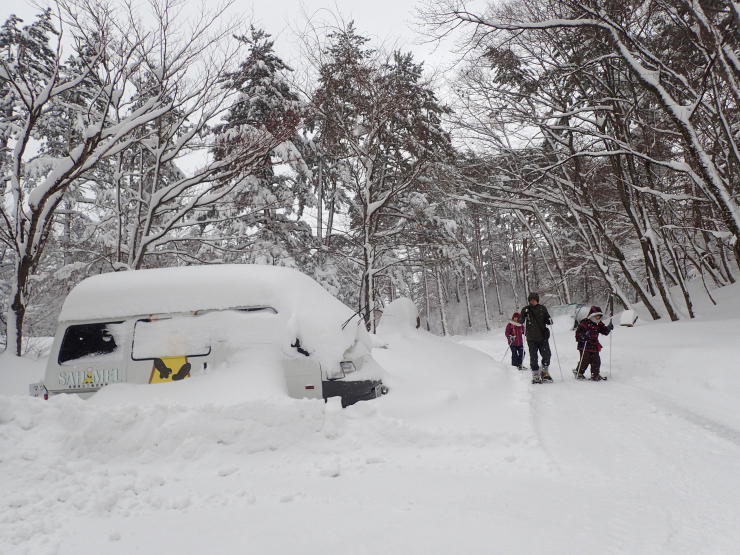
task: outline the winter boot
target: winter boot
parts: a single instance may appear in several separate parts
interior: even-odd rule
[[[603,377],[598,374],[592,374],[592,375],[590,379],[592,381],[604,381],[608,378],[604,377]]]
[[[541,373],[541,378],[542,382],[553,382],[553,380],[550,374],[549,373],[549,367],[547,366],[543,366]]]
[[[586,380],[586,377],[581,373],[576,373],[576,379],[579,380]]]
[[[519,371],[523,371],[523,369],[524,369],[522,365],[519,365],[518,368]]]
[[[533,370],[532,373],[532,384],[539,384],[543,383],[540,371],[538,370]]]

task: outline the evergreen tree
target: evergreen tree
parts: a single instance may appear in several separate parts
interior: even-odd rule
[[[373,312],[377,307],[378,281],[391,273],[394,267],[403,263],[403,253],[408,252],[410,231],[415,226],[425,227],[429,222],[423,222],[414,208],[427,185],[422,176],[434,166],[448,159],[452,151],[450,140],[442,125],[442,117],[446,110],[438,101],[431,87],[423,78],[422,65],[414,62],[411,55],[398,52],[384,55],[366,46],[368,39],[357,34],[352,23],[345,29],[328,35],[324,62],[319,69],[319,83],[313,97],[315,140],[342,170],[341,186],[346,191],[349,231],[334,242],[347,260],[346,272],[359,274],[356,300],[369,330],[374,328]]]
[[[234,38],[248,47],[248,55],[235,72],[226,75],[224,86],[237,92],[236,99],[216,131],[222,137],[215,152],[216,159],[229,155],[245,134],[257,132],[269,134],[278,145],[264,154],[256,168],[251,173],[248,186],[234,197],[232,208],[238,216],[228,224],[231,232],[226,235],[240,238],[227,244],[231,252],[227,259],[293,266],[301,265],[300,260],[306,257],[310,244],[310,229],[300,218],[309,192],[307,186],[310,175],[295,144],[297,129],[306,107],[288,80],[288,73],[293,70],[274,52],[274,42],[265,31],[252,27],[250,35],[237,36]],[[286,171],[276,171],[276,166],[283,166]]]

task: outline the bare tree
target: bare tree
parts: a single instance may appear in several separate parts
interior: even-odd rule
[[[97,181],[109,199],[115,227],[116,268],[140,268],[147,252],[177,240],[185,228],[204,223],[193,215],[218,204],[244,186],[244,178],[270,150],[286,139],[265,129],[251,128],[219,138],[209,134],[209,123],[226,110],[235,92],[221,86],[221,78],[235,67],[238,43],[227,41],[240,24],[239,19],[223,20],[228,3],[211,10],[204,6],[192,21],[181,20],[175,0],[149,1],[153,24],[150,28],[140,22],[133,4],[113,5],[104,2],[59,0],[55,5],[58,26],[63,27],[73,43],[74,55],[68,62],[63,61],[61,36],[41,71],[35,65],[18,63],[24,55],[25,44],[11,45],[0,58],[0,85],[12,93],[14,101],[0,117],[0,130],[15,144],[2,168],[3,198],[0,207],[0,238],[13,254],[12,284],[7,309],[7,343],[20,355],[30,281],[38,268],[57,213],[71,186]],[[33,155],[29,139],[42,133],[49,117],[59,113],[60,107],[72,123],[63,152]],[[191,172],[182,171],[176,164],[185,156],[201,160]],[[229,141],[228,154],[216,160],[210,152]],[[47,42],[53,28],[49,25],[40,40]]]

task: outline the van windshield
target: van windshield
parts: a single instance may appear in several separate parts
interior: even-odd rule
[[[69,326],[66,331],[60,348],[58,360],[59,364],[74,364],[86,362],[94,362],[119,359],[125,333],[124,322],[109,322],[107,323],[94,323]]]

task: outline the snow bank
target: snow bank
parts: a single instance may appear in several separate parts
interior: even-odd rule
[[[571,318],[556,316],[551,345],[562,366],[565,380],[561,382],[555,355],[551,367],[555,383],[532,386],[529,373],[512,369],[503,332],[442,339],[412,326],[409,312],[399,303],[398,320],[381,321],[378,345],[371,354],[387,369],[388,396],[342,409],[334,402],[292,399],[272,393],[281,386],[268,378],[254,390],[235,369],[160,386],[110,386],[85,403],[70,395],[49,400],[0,396],[0,553],[75,555],[146,553],[155,550],[185,554],[248,550],[261,553],[302,553],[309,541],[312,550],[328,555],[352,552],[427,553],[732,553],[737,552],[740,482],[736,469],[740,448],[740,419],[737,329],[740,324],[740,285],[712,292],[720,306],[712,307],[697,300],[698,319],[676,323],[638,321],[636,328],[616,328],[612,340],[602,336],[603,375],[612,369],[613,379],[600,383],[576,381],[569,372],[578,363]],[[203,405],[201,387],[212,388],[211,402]],[[198,382],[197,404],[188,399]],[[533,512],[546,516],[532,527]]]
[[[386,348],[373,350],[373,356],[386,371],[383,380],[391,392],[379,402],[384,414],[402,419],[424,429],[464,430],[500,434],[505,437],[523,433],[521,421],[523,407],[512,408],[512,398],[515,405],[519,396],[514,390],[514,384],[507,372],[488,355],[448,338],[439,337],[415,327],[414,306],[403,298],[390,304],[392,318],[386,321],[385,312],[377,332],[386,344]],[[458,338],[463,344],[470,338]]]
[[[416,329],[419,315],[416,305],[410,299],[401,297],[395,300],[388,305],[384,310],[377,331],[380,334],[402,332],[408,329]]]
[[[521,467],[543,469],[535,444],[528,444],[526,404],[514,408],[506,399],[511,395],[511,380],[481,352],[409,327],[407,333],[383,335],[387,349],[376,349],[393,370],[389,395],[343,409],[335,402],[296,399],[270,394],[275,383],[255,384],[237,368],[166,385],[109,385],[87,401],[63,394],[48,401],[23,397],[0,397],[0,552],[75,554],[145,552],[153,545],[166,545],[169,552],[206,553],[201,540],[209,536],[210,549],[232,549],[247,542],[258,552],[297,552],[305,550],[305,538],[317,533],[335,544],[336,549],[319,549],[324,553],[347,553],[347,545],[364,545],[363,531],[387,546],[390,536],[378,535],[377,515],[388,515],[390,527],[399,518],[392,506],[408,506],[403,489],[423,481],[429,460],[448,469],[471,469],[472,460],[491,459],[487,465],[498,473],[514,472],[512,450],[520,448],[517,459]],[[367,504],[368,515],[357,514],[358,504]],[[282,530],[266,533],[277,522]],[[235,533],[250,536],[236,542]],[[299,531],[286,537],[284,529]]]
[[[0,354],[0,395],[20,395],[25,396],[29,395],[29,384],[43,381],[46,367],[46,358],[35,360],[25,357],[17,357],[7,350]]]
[[[60,545],[48,539],[65,537],[66,522],[71,518],[88,519],[101,516],[124,518],[144,514],[150,515],[212,506],[209,492],[196,493],[178,489],[178,482],[186,476],[211,476],[217,479],[236,473],[240,466],[262,453],[299,447],[322,432],[324,424],[324,401],[273,399],[228,406],[213,405],[196,408],[165,401],[141,402],[110,406],[97,402],[85,402],[74,396],[63,395],[46,400],[17,397],[0,397],[0,469],[3,494],[0,498],[0,553],[57,553]],[[75,551],[79,553],[93,553],[81,545]],[[173,534],[183,533],[174,528]]]
[[[86,401],[94,405],[107,406],[121,406],[131,404],[166,402],[192,407],[198,407],[208,405],[225,406],[238,404],[250,401],[273,400],[288,398],[288,393],[284,370],[280,363],[281,357],[275,345],[257,345],[249,349],[234,353],[228,365],[222,365],[206,374],[196,371],[189,379],[157,384],[111,384],[101,389]]]
[[[634,310],[625,310],[621,313],[619,321],[621,326],[630,327],[634,326],[638,318],[638,316]]]

